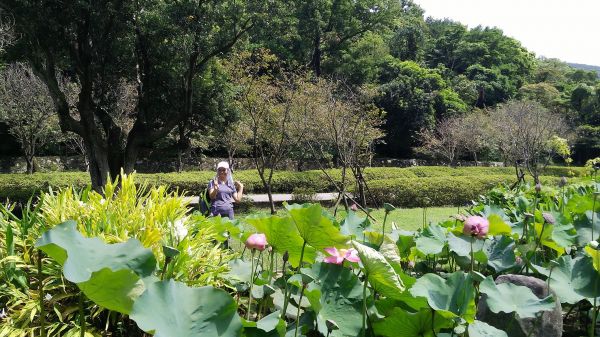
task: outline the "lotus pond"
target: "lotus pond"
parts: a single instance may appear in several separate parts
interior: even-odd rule
[[[162,187],[135,186],[132,176],[122,176],[121,185],[107,184],[103,195],[87,190],[64,189],[45,193],[37,203],[26,205],[17,217],[10,206],[3,207],[0,228],[0,337],[9,336],[342,336],[504,336],[518,326],[526,337],[540,335],[545,313],[559,309],[565,336],[595,335],[600,293],[600,254],[596,240],[600,234],[600,201],[596,201],[600,186],[592,181],[559,187],[521,186],[514,190],[496,188],[456,216],[412,230],[392,227],[387,216],[399,211],[386,203],[383,222],[378,223],[350,210],[341,221],[317,204],[292,204],[276,215],[252,215],[233,221],[190,213],[184,199]],[[530,288],[496,280],[509,274],[528,275],[552,290],[537,296]],[[492,314],[506,315],[501,324],[482,318],[483,308]],[[532,324],[519,324],[526,319]]]

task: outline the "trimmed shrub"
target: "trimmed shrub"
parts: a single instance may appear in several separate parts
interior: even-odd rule
[[[369,188],[372,192],[381,194],[380,199],[393,203],[396,197],[383,198],[387,194],[380,189],[399,185],[405,199],[397,206],[423,204],[413,200],[417,194],[431,195],[432,203],[443,205],[467,202],[500,181],[498,177],[503,177],[503,181],[515,181],[514,168],[466,167],[455,168],[445,167],[412,167],[410,168],[368,168],[363,172]],[[89,185],[89,175],[83,172],[61,172],[57,173],[37,173],[32,175],[18,174],[0,174],[0,200],[24,201],[51,188],[55,189],[72,185],[79,189]],[[305,190],[316,192],[335,192],[335,187],[319,169],[311,171],[295,172],[286,171],[274,173],[272,187],[273,193],[288,193]],[[143,182],[153,185],[166,184],[172,189],[190,195],[199,195],[214,176],[214,171],[193,171],[177,173],[137,174],[135,178],[138,184]],[[244,183],[246,193],[267,193],[256,170],[235,171],[234,178]],[[586,168],[550,167],[544,173],[557,178],[564,176],[571,170],[578,176],[585,176]],[[457,193],[456,202],[452,202],[452,197],[446,194],[438,195],[437,190],[455,190],[457,189],[471,191]],[[328,170],[327,172],[338,184],[341,179],[341,170]],[[348,172],[347,186],[350,191],[355,185],[351,172]],[[397,189],[390,189],[395,195]],[[409,191],[416,188],[423,191]]]
[[[515,182],[515,177],[510,175],[483,175],[477,176],[422,177],[409,179],[403,178],[373,181],[369,183],[369,188],[372,194],[379,203],[386,202],[390,203],[398,207],[413,207],[463,205],[473,200],[477,200],[479,196],[485,194],[492,188],[502,184],[509,184]],[[542,184],[557,185],[560,178],[556,177],[541,177]]]

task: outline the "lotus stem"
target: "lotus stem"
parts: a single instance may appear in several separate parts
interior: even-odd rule
[[[43,258],[41,250],[38,250],[38,258],[37,262],[38,276],[38,289],[39,293],[40,315],[40,337],[46,337],[45,321],[44,294],[43,281],[42,266]]]
[[[384,215],[384,218],[382,228],[382,240],[380,246],[384,244],[383,243],[385,240],[385,228],[387,217],[389,212],[387,210]]]
[[[250,316],[252,301],[252,292],[254,280],[254,261],[255,249],[252,249],[251,254],[251,273],[250,286],[249,293],[248,306],[247,311],[246,320],[250,320]]]
[[[471,236],[470,245],[470,249],[471,267],[471,272],[475,271],[474,270],[474,257],[473,246],[473,242],[474,238],[472,237]]]
[[[594,235],[594,216],[596,211],[595,210],[595,206],[597,197],[597,193],[594,192],[593,195],[594,195],[593,202],[592,210],[591,227],[592,227],[591,230],[592,236],[591,234],[592,240],[595,240]]]
[[[288,287],[287,282],[285,269],[286,265],[286,261],[284,260],[282,268],[282,276],[284,280],[284,302],[282,311],[281,315],[281,319],[285,319],[287,310],[287,306],[289,301],[288,292]]]
[[[165,276],[165,275],[167,271],[168,266],[171,261],[171,258],[167,256],[166,255],[161,277],[161,281],[164,280]]]
[[[366,316],[367,306],[366,301],[367,303],[366,292],[368,279],[368,275],[366,272],[365,275],[363,287],[363,301],[362,320],[362,327],[363,337],[366,337]]]
[[[307,285],[303,284],[299,300],[298,302],[296,320],[296,324],[294,337],[297,337],[298,330],[299,324],[299,320],[301,303],[306,286]]]
[[[80,292],[79,299],[79,307],[80,333],[80,337],[85,337],[86,324],[85,320],[84,311],[84,297],[83,292]]]

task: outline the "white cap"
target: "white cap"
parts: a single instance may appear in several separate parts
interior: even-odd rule
[[[229,168],[229,166],[228,162],[224,161],[222,161],[217,164],[217,169],[222,168],[230,169]]]

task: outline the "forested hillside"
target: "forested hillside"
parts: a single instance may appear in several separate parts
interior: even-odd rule
[[[576,163],[600,155],[600,82],[596,72],[573,68],[560,60],[539,58],[497,28],[479,27],[469,29],[459,22],[426,18],[422,9],[409,0],[263,1],[220,1],[218,5],[200,4],[190,1],[168,2],[152,0],[131,4],[109,1],[87,7],[78,1],[54,2],[47,6],[21,0],[2,0],[4,22],[13,23],[13,42],[4,46],[3,63],[27,62],[50,88],[49,95],[58,107],[62,130],[77,134],[83,131],[68,117],[68,108],[88,109],[84,114],[96,116],[97,126],[103,128],[98,141],[84,138],[84,143],[100,152],[103,147],[113,148],[113,155],[125,159],[125,168],[139,154],[226,154],[225,144],[212,141],[240,116],[233,101],[237,91],[230,69],[235,55],[268,53],[277,60],[268,61],[287,72],[311,71],[312,76],[341,81],[350,89],[370,91],[370,101],[384,113],[384,138],[376,147],[376,155],[394,157],[415,157],[422,142],[419,131],[434,128],[442,119],[468,114],[477,109],[489,109],[513,99],[536,100],[543,106],[564,116],[572,131],[568,136]],[[43,144],[41,153],[72,152],[62,139],[58,144]],[[65,92],[57,78],[74,82],[85,96]],[[106,117],[106,111],[114,111],[127,126],[113,125]],[[499,159],[495,151],[482,151],[478,159]],[[242,148],[235,154],[245,155]],[[106,164],[116,167],[124,163]],[[82,19],[81,12],[90,14]]]

